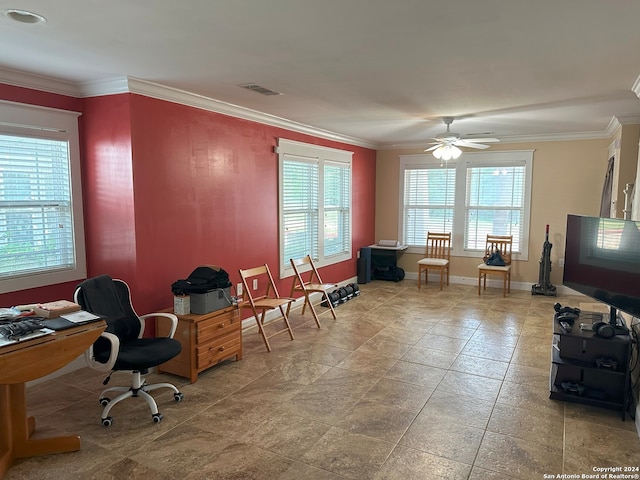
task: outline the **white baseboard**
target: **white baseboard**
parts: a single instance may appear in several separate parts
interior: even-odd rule
[[[478,277],[470,277],[450,276],[450,284],[457,284],[473,286],[478,286]],[[519,282],[515,282],[511,281],[511,290],[531,291],[533,283]],[[557,294],[581,295],[579,293],[560,284],[556,289]],[[503,282],[500,280],[489,278],[487,280],[487,287],[496,288],[502,288]],[[429,282],[434,282],[439,284],[440,278],[439,274],[429,274]],[[417,272],[406,272],[405,277],[406,279],[417,280]]]

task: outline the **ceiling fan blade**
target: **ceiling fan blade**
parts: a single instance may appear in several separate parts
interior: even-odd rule
[[[433,146],[423,151],[427,152],[432,151],[440,147],[440,144],[437,144]]]
[[[499,139],[495,138],[488,137],[486,138],[468,138],[466,137],[462,140],[471,141],[475,143],[499,143],[500,141]]]
[[[471,142],[464,140],[460,140],[456,142],[455,141],[455,145],[462,147],[465,147],[479,149],[485,149],[490,147],[487,145]]]

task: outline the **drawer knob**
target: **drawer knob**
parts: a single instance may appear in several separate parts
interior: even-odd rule
[[[225,350],[225,347],[223,346],[221,347],[220,347],[219,351],[221,351],[221,352]]]
[[[219,326],[219,328],[224,328],[225,326],[224,322],[223,324],[222,322]]]

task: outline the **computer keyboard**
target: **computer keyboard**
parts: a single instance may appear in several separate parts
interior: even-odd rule
[[[34,331],[39,330],[46,326],[42,324],[40,316],[37,318],[32,318],[0,324],[0,336],[10,339],[20,338]]]

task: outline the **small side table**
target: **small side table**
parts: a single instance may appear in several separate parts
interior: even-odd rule
[[[158,371],[172,374],[189,378],[191,383],[195,383],[200,372],[213,366],[225,360],[235,356],[237,361],[242,359],[242,327],[238,307],[234,305],[229,307],[205,314],[196,314],[178,315],[178,325],[174,336],[182,345],[182,352],[176,357],[158,366]],[[167,325],[162,322],[156,321],[156,330],[159,335],[167,335],[169,331]],[[173,308],[163,310],[163,312],[173,313]]]

